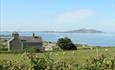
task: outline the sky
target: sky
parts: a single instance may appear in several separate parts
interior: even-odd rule
[[[115,32],[115,16],[114,12],[115,8],[115,1],[113,0],[0,0],[0,31],[63,31],[74,30],[84,28],[91,29],[95,29],[100,30],[106,32]]]

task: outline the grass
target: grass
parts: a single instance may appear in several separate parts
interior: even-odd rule
[[[55,61],[58,60],[63,60],[69,62],[75,62],[79,64],[81,64],[85,63],[86,59],[90,58],[91,57],[97,56],[103,54],[107,54],[115,56],[115,47],[109,47],[111,48],[107,47],[108,48],[104,47],[106,48],[101,48],[95,49],[97,48],[91,49],[83,49],[83,48],[78,50],[70,51],[61,51],[49,52],[39,53],[35,53],[39,56],[37,57],[44,57],[44,54],[49,54],[50,58],[54,59]],[[20,63],[24,62],[28,63],[28,60],[24,59],[26,60],[23,59],[27,57],[24,56],[24,54],[18,53],[19,54],[15,54],[9,53],[11,54],[5,53],[0,53],[0,60],[7,60],[16,61]],[[109,50],[106,50],[107,49]]]

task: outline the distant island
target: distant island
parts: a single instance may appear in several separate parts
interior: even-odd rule
[[[66,31],[63,33],[105,33],[103,32],[98,30],[92,29],[87,29],[83,28],[83,29],[74,30],[70,31]]]
[[[83,28],[81,29],[68,31],[40,31],[38,32],[51,33],[105,33],[102,31],[94,29],[89,29]]]
[[[70,30],[70,31],[29,31],[30,32],[32,33],[32,32],[35,32],[36,33],[38,32],[38,33],[105,33],[103,31],[97,30],[96,29],[86,29],[87,28],[77,29],[77,30]],[[0,34],[0,37],[10,37],[11,35],[8,34],[8,35]],[[18,31],[20,34],[21,32],[28,32],[28,31]],[[8,33],[12,33],[12,32],[8,32]],[[4,32],[5,33],[5,32]],[[7,32],[6,33],[7,33]]]

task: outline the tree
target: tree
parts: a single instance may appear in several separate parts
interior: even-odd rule
[[[76,50],[77,49],[75,45],[72,43],[71,39],[67,38],[69,37],[65,37],[63,38],[59,38],[57,42],[57,44],[61,49],[66,50]]]

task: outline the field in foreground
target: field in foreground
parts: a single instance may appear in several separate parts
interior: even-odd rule
[[[115,56],[115,48],[113,47],[107,48],[109,47],[105,48],[101,48],[95,49],[97,48],[91,49],[93,48],[87,49],[82,49],[71,51],[61,51],[49,52],[39,53],[35,53],[39,58],[40,56],[40,58],[45,56],[45,54],[48,54],[50,58],[54,59],[55,61],[58,60],[62,60],[68,62],[75,62],[79,64],[84,64],[86,60],[87,59],[91,57],[99,56],[99,55],[103,54],[107,55],[107,54]],[[12,54],[11,52],[10,54],[6,53],[0,53],[0,60],[7,60],[16,61],[20,63],[28,63],[28,60],[23,60],[27,57],[23,54],[25,53]]]

